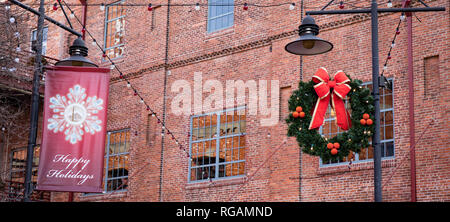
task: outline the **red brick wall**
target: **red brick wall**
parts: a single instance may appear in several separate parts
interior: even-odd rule
[[[266,165],[260,166],[285,139],[287,126],[283,121],[272,127],[260,126],[261,116],[247,115],[246,158],[246,177],[258,171],[247,184],[243,178],[219,180],[214,182],[188,183],[188,158],[167,135],[162,146],[159,124],[150,127],[150,131],[155,133],[153,142],[147,143],[148,111],[118,77],[117,71],[112,71],[108,116],[108,130],[130,128],[132,133],[130,156],[130,182],[128,192],[89,196],[75,195],[75,201],[225,201],[233,197],[232,201],[373,201],[373,162],[354,163],[350,170],[347,165],[331,167],[319,167],[319,158],[300,153],[295,139],[291,138],[270,159]],[[300,22],[300,2],[296,1],[297,7],[295,11],[289,11],[287,5],[274,8],[251,8],[244,12],[239,5],[235,9],[235,22],[233,27],[209,35],[206,30],[207,7],[195,12],[194,7],[171,7],[168,58],[167,69],[171,71],[166,84],[166,125],[188,150],[189,115],[193,112],[186,109],[186,115],[178,116],[173,115],[170,106],[172,98],[177,94],[171,92],[171,83],[182,78],[193,84],[193,72],[203,72],[203,82],[209,79],[220,80],[225,87],[226,80],[279,80],[280,88],[289,87],[293,90],[297,89],[299,78],[299,57],[285,52],[284,45],[297,38],[296,30]],[[449,85],[446,76],[449,72],[449,16],[447,12],[428,13],[416,13],[421,23],[413,18],[416,139],[425,133],[416,146],[417,186],[417,201],[450,201],[449,179],[448,124]],[[123,73],[160,118],[163,112],[164,72],[167,6],[154,9],[154,16],[144,7],[126,7],[125,54],[114,61]],[[335,48],[329,53],[311,57],[303,57],[303,81],[309,81],[316,69],[324,65],[331,73],[342,70],[353,77],[366,81],[371,81],[371,42],[369,17],[364,15],[328,16],[314,16],[321,29],[320,37],[331,41]],[[402,22],[386,75],[394,79],[394,104],[395,158],[382,161],[383,185],[390,176],[393,170],[398,168],[383,190],[383,201],[410,201],[409,136],[407,59],[407,43],[406,24]],[[379,17],[380,68],[387,54],[400,14],[386,14]],[[439,82],[438,97],[424,97],[424,74],[425,58],[439,55]],[[88,29],[103,46],[104,13],[95,6],[88,8]],[[91,45],[92,40],[87,36],[86,42],[91,60],[102,66],[109,66],[108,62],[102,61],[101,52]],[[67,44],[55,39],[49,45],[49,53],[57,55]],[[316,10],[325,5],[328,0],[306,2],[306,10]],[[447,0],[426,1],[429,5],[450,7]],[[55,194],[53,201],[65,201],[65,194]],[[252,1],[256,4],[275,4],[279,1]],[[363,7],[369,6],[359,1],[345,1]],[[431,127],[427,127],[433,116],[437,122]],[[77,16],[81,17],[81,7],[77,7]],[[181,0],[174,0],[172,4],[188,2]],[[49,29],[49,35],[59,35]],[[281,107],[282,113],[286,113],[286,107]],[[283,101],[287,94],[280,93]],[[140,2],[128,0],[127,4]],[[338,9],[335,4],[328,9]],[[154,18],[154,30],[150,29]],[[99,3],[104,1],[89,1]]]

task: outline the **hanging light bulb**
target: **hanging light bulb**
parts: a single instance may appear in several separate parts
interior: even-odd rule
[[[105,10],[105,5],[106,4],[102,3],[100,5],[100,10],[103,11]]]
[[[394,40],[391,44],[391,48],[394,48],[395,47],[395,43]]]
[[[54,3],[53,5],[53,9],[55,12],[58,8],[57,3]]]
[[[243,10],[248,10],[248,4],[246,3],[244,3]]]
[[[98,45],[96,43],[96,41],[95,38],[91,44],[94,46]]]
[[[387,4],[387,7],[390,8],[393,6],[391,0],[389,0]]]
[[[15,22],[15,18],[14,17],[10,17],[9,21],[11,22],[9,23],[14,23]]]
[[[18,38],[20,37],[20,33],[19,32],[15,32],[14,35],[17,39]]]
[[[6,5],[5,6],[5,10],[7,10],[7,12],[10,8],[10,5],[8,4]]]
[[[403,12],[400,17],[400,20],[403,21],[405,20],[405,14]]]
[[[152,11],[153,9],[152,4],[150,2],[148,5],[148,11]]]
[[[75,16],[73,12],[70,12],[72,13],[68,16],[73,19],[74,17],[75,19]]]
[[[131,86],[131,85],[128,81],[127,83],[127,87],[130,88]]]
[[[17,63],[19,63],[20,59],[19,58],[15,58],[14,61]]]
[[[295,3],[293,3],[289,5],[289,10],[294,10],[295,8]]]
[[[16,48],[16,52],[20,52],[21,50],[20,46],[17,46]]]
[[[199,11],[200,9],[200,4],[198,3],[196,3],[195,8],[196,11]]]
[[[344,5],[343,1],[340,1],[339,6],[340,9],[344,9]]]

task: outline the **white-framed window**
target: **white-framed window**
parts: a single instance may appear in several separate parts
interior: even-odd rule
[[[209,0],[208,3],[208,12],[207,29],[208,33],[210,33],[224,29],[233,26],[234,22],[234,0]]]
[[[382,158],[390,158],[394,157],[394,118],[393,97],[393,93],[392,89],[384,88],[380,88],[380,139],[382,152]],[[373,148],[371,145],[368,147],[363,149],[358,153],[351,152],[348,156],[338,161],[325,163],[320,158],[320,166],[331,166],[343,164],[348,164],[350,160],[355,163],[356,162],[373,161]],[[319,131],[325,138],[331,138],[342,132],[335,122],[335,117],[329,106],[325,119],[324,124],[320,127]],[[363,86],[372,90],[372,82],[367,82],[362,84]],[[346,100],[346,108],[350,110],[350,104]]]
[[[104,163],[105,167],[104,172],[104,184],[103,182],[105,192],[111,192],[121,190],[126,190],[128,186],[129,155],[130,141],[130,129],[124,129],[122,130],[112,131],[107,133],[107,142],[105,152],[105,159]]]
[[[44,55],[46,54],[48,33],[48,27],[44,27],[43,30],[43,34],[42,51],[42,55]],[[33,47],[33,42],[36,41],[37,41],[37,31],[36,29],[32,31],[31,36],[30,42],[31,42],[30,46]],[[31,51],[33,51],[33,50],[31,47]]]
[[[190,156],[189,165],[189,174],[188,179],[190,182],[197,181],[235,177],[243,176],[245,172],[246,134],[246,120],[245,107],[239,107],[226,110],[219,111],[206,114],[192,116],[190,120],[190,147],[189,152]]]
[[[104,46],[105,54],[109,56],[111,59],[121,57],[124,51],[125,19],[125,7],[122,6],[123,0],[105,6],[105,21],[104,42]]]

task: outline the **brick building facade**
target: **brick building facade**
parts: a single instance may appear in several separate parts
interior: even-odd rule
[[[308,81],[319,67],[326,67],[331,74],[339,70],[365,82],[370,87],[371,75],[370,16],[361,14],[325,16],[313,16],[320,27],[320,37],[334,43],[334,50],[325,54],[303,58],[302,68],[298,56],[287,53],[283,47],[298,36],[297,30],[300,23],[300,1],[295,1],[296,9],[290,10],[287,4],[270,7],[257,7],[252,5],[277,5],[280,1],[252,1],[247,11],[238,5],[208,13],[207,1],[199,1],[201,7],[175,5],[192,2],[180,0],[169,1],[172,6],[154,4],[151,12],[142,1],[124,0],[123,8],[117,1],[105,1],[105,11],[98,8],[101,1],[89,0],[86,14],[86,28],[113,59],[114,63],[180,142],[190,157],[164,132],[157,120],[145,108],[116,70],[112,70],[108,114],[109,164],[105,172],[105,194],[74,194],[73,201],[290,201],[294,202],[325,201],[373,201],[373,170],[372,151],[368,148],[353,161],[327,164],[316,157],[301,153],[295,138],[287,138],[287,126],[284,120],[288,113],[287,101],[292,91],[297,89],[299,80]],[[450,21],[448,12],[415,13],[420,22],[413,18],[415,129],[416,143],[416,189],[418,201],[450,201],[450,158],[447,146],[450,132],[447,125],[449,86],[446,75],[450,72],[449,49]],[[384,154],[382,161],[383,201],[411,201],[411,178],[409,157],[410,141],[408,92],[406,23],[402,21],[385,75],[394,82],[392,91],[386,91],[382,99],[386,113],[383,126]],[[261,125],[261,119],[270,117],[258,111],[256,115],[250,114],[248,108],[250,102],[248,94],[243,105],[236,101],[230,106],[214,107],[197,113],[194,105],[177,115],[172,103],[181,91],[174,86],[180,79],[188,83],[192,103],[199,98],[206,102],[212,92],[205,89],[207,80],[218,80],[223,86],[224,94],[228,80],[248,82],[254,80],[261,90],[261,80],[266,80],[269,87],[274,80],[279,80],[279,122],[270,126]],[[379,20],[380,63],[384,63],[399,20],[399,14],[382,14]],[[46,54],[59,59],[65,58],[68,45],[74,38],[50,23]],[[85,42],[89,49],[89,58],[102,67],[110,67],[110,62],[102,57],[102,52],[92,44],[92,40],[87,34]],[[319,9],[329,1],[304,1],[306,11]],[[347,7],[369,7],[369,1],[344,1]],[[70,194],[53,192],[51,201],[67,201]],[[450,2],[442,0],[428,0],[427,5],[450,7]],[[64,21],[61,12],[48,10],[49,16]],[[203,91],[196,86],[195,73],[201,73]],[[72,6],[78,18],[83,18],[83,6]],[[76,21],[72,21],[75,28],[81,27]],[[393,1],[397,8],[402,1]],[[338,9],[337,2],[329,8]],[[141,4],[141,6],[125,6],[128,4]],[[272,88],[268,93],[268,98],[272,97]],[[413,6],[417,7],[420,3],[414,1]],[[245,2],[234,0],[237,5]],[[227,18],[219,22],[213,19]],[[433,117],[436,121],[430,126]]]

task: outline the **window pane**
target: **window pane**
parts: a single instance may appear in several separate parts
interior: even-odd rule
[[[391,111],[387,111],[389,112],[384,112],[384,118],[385,116],[384,121],[385,121],[384,124],[387,125],[392,125],[393,123],[393,112]]]
[[[128,161],[130,138],[130,130],[122,130],[108,133],[109,147],[107,147],[105,155],[105,169],[104,173],[105,179],[105,191],[107,192],[126,189],[128,185]]]
[[[393,107],[393,101],[392,94],[387,94],[389,95],[385,95],[385,104],[384,108],[387,109],[389,109]]]
[[[386,157],[394,156],[394,143],[392,142],[388,142],[386,143],[385,144],[385,149]]]
[[[234,9],[233,5],[234,1],[232,0],[209,0],[208,13],[208,22],[207,26],[208,28],[208,32],[212,32],[232,26],[234,21],[233,22],[234,12],[233,14]]]
[[[387,126],[385,126],[385,139],[393,139],[393,126],[391,125]]]
[[[123,53],[123,46],[119,46],[124,43],[123,36],[124,38],[124,28],[125,22],[124,13],[124,8],[119,4],[123,2],[118,2],[120,3],[115,3],[107,6],[106,14],[106,20],[105,35],[104,33],[105,39],[105,48],[113,48],[106,51],[107,55],[111,58],[120,57]]]
[[[240,128],[245,131],[245,109],[238,109],[225,112],[221,111],[212,114],[208,114],[193,118],[191,122],[193,130],[193,134],[191,138],[195,138],[195,128],[199,132],[198,140],[204,136],[204,141],[199,143],[191,142],[191,153],[192,159],[190,180],[198,180],[207,179],[206,174],[211,178],[215,178],[240,175],[244,172],[245,162],[243,162],[245,155],[245,135],[240,134]],[[218,127],[220,134],[215,136]],[[217,157],[217,147],[219,148],[218,153]],[[234,161],[240,161],[238,164]],[[197,167],[204,165],[206,167]]]

